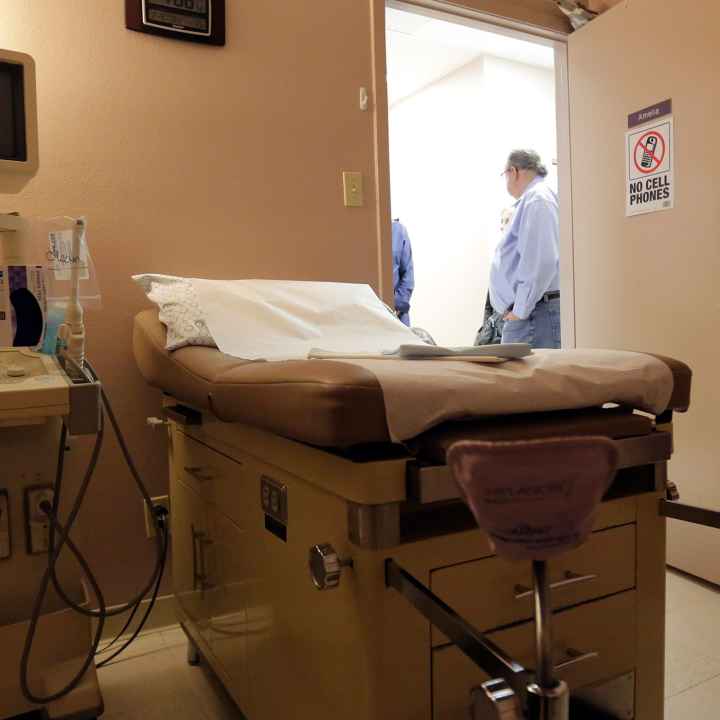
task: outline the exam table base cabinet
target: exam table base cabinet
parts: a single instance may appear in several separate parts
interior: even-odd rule
[[[515,657],[532,668],[534,647],[531,598],[523,593],[530,585],[530,568],[494,557],[484,533],[471,529],[428,537],[401,538],[390,547],[351,542],[357,509],[391,507],[405,508],[406,458],[381,459],[360,463],[241,425],[215,422],[206,417],[200,427],[170,423],[170,443],[174,590],[180,622],[249,720],[276,720],[281,717],[312,720],[467,720],[471,689],[487,678],[384,581],[384,562],[391,557]],[[657,720],[663,717],[665,577],[665,523],[656,510],[664,493],[665,461],[650,465],[651,486],[639,493],[604,502],[591,539],[585,546],[551,563],[556,623],[555,656],[560,676],[574,689],[596,686],[592,692],[607,692],[616,698],[618,717]],[[310,546],[330,542],[342,557],[352,557],[354,567],[343,571],[339,588],[319,593],[310,581],[307,559]],[[261,505],[261,478],[269,478],[287,493],[287,525],[267,517]],[[361,472],[369,479],[365,487],[352,487],[347,481]]]

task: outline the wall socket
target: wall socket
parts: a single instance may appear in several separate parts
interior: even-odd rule
[[[146,533],[148,538],[154,538],[156,534],[155,525],[153,524],[147,504],[143,502]],[[166,525],[169,521],[170,505],[170,500],[168,495],[151,497],[153,507],[160,506],[164,507],[167,512],[166,519]]]
[[[54,498],[54,490],[52,486],[37,485],[25,487],[25,525],[27,552],[32,555],[47,552],[49,545],[49,536],[50,524],[46,514],[40,508],[41,502],[46,501],[52,505]]]

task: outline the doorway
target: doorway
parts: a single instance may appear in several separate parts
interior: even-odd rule
[[[572,241],[569,196],[569,137],[567,120],[566,45],[555,38],[539,37],[474,19],[390,0],[385,9],[391,216],[405,227],[412,246],[414,282],[410,314],[411,325],[427,330],[438,344],[454,346],[471,345],[483,320],[491,261],[501,236],[501,218],[515,202],[507,193],[502,173],[510,150],[530,147],[539,153],[549,172],[547,181],[561,196],[561,285],[563,316],[563,347],[574,346],[574,324],[572,320]]]

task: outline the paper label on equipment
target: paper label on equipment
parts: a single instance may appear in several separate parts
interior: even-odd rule
[[[72,255],[73,239],[73,230],[64,230],[62,231],[54,231],[49,233],[49,242],[48,259],[50,267],[54,270],[55,279],[59,281],[68,281],[72,279],[71,272],[73,268],[80,268],[79,280],[89,280],[89,272],[87,246],[83,239],[80,244],[80,254],[77,258]]]
[[[26,291],[34,298],[37,308],[42,312],[43,326],[39,342],[32,347],[41,347],[44,336],[44,323],[47,312],[47,292],[44,269],[40,266],[0,266],[0,347],[10,347],[14,346],[18,329],[18,322],[25,322],[19,319],[11,299],[14,293]]]

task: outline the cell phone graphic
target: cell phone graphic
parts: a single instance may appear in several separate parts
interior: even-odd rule
[[[646,143],[641,164],[642,168],[651,168],[653,163],[653,158],[658,142],[657,136],[651,134]]]

